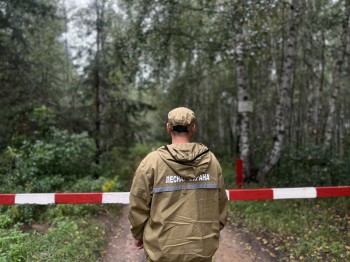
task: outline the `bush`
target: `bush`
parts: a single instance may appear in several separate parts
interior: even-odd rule
[[[99,254],[105,243],[106,226],[98,221],[88,218],[82,219],[80,215],[79,219],[59,219],[42,234],[36,231],[24,232],[17,227],[7,230],[0,229],[0,261],[86,261],[97,261]]]
[[[3,154],[3,159],[0,169],[0,178],[3,182],[1,189],[2,192],[12,193],[19,192],[53,192],[63,190],[68,190],[77,179],[91,175],[94,171],[93,167],[95,152],[95,148],[93,140],[89,138],[87,133],[75,134],[71,134],[67,131],[63,131],[52,128],[48,139],[32,141],[28,140],[23,140],[18,148],[8,147]]]
[[[347,244],[349,239],[348,226],[349,211],[350,203],[349,198],[330,198],[326,199],[281,200],[271,201],[237,201],[230,203],[230,208],[231,220],[235,230],[242,230],[246,233],[251,234],[264,245],[264,249],[268,249],[278,257],[278,261],[350,261],[350,251]]]
[[[95,168],[94,159],[96,150],[92,139],[90,139],[87,133],[76,134],[72,134],[67,131],[51,128],[44,138],[40,140],[24,140],[17,142],[17,146],[9,147],[3,153],[0,162],[0,192],[5,193],[31,193],[73,191],[79,191],[83,189],[86,192],[97,191],[101,191],[104,181],[97,179],[93,179]],[[25,222],[29,223],[40,218],[49,208],[48,206],[30,205],[18,205],[14,206],[0,206],[0,212],[4,214],[11,220],[10,224],[6,222],[3,226],[10,226],[20,222]]]
[[[236,175],[235,166],[232,159],[231,161],[228,160],[222,160],[220,159],[219,161],[222,168],[222,172],[224,179],[226,188],[229,189],[233,188],[235,187]]]
[[[283,154],[277,166],[276,166],[268,177],[267,184],[277,187],[283,187],[287,186],[289,187],[322,186],[331,186],[346,185],[350,184],[350,177],[347,175],[350,171],[350,167],[349,160],[345,159],[341,159],[335,155],[331,155],[319,146],[306,146],[306,147]]]
[[[161,145],[147,144],[138,144],[130,148],[120,147],[114,147],[111,151],[104,154],[101,161],[101,172],[103,176],[109,179],[105,185],[105,191],[110,191],[114,188],[116,188],[112,190],[126,190],[130,184],[131,180],[139,162],[150,152],[157,149]]]

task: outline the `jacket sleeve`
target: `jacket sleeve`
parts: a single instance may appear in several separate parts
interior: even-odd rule
[[[224,183],[224,179],[222,175],[222,170],[220,165],[218,162],[219,172],[219,212],[220,226],[220,230],[222,230],[225,226],[227,222],[228,214],[228,200],[226,192],[225,184]]]
[[[136,171],[130,191],[130,195],[129,202],[130,200],[129,213],[129,220],[131,224],[131,233],[135,239],[141,240],[143,236],[143,231],[145,224],[146,224],[150,214],[150,208],[152,196],[151,194],[152,190],[152,170],[149,166],[149,161],[147,156],[140,164]]]

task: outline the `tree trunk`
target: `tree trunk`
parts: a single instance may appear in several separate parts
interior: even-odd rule
[[[99,159],[102,154],[105,150],[104,134],[106,113],[105,110],[105,96],[104,92],[101,78],[101,74],[102,56],[104,51],[103,48],[104,41],[103,37],[104,9],[104,0],[101,4],[96,0],[95,1],[94,5],[96,9],[96,19],[95,23],[96,27],[96,45],[95,66],[93,74],[94,79],[93,83],[95,92],[95,111],[96,115],[95,122],[95,140],[97,151],[96,162],[99,163]]]
[[[236,44],[235,48],[236,64],[237,93],[238,95],[238,107],[240,107],[240,104],[249,102],[250,98],[248,90],[246,68],[244,62],[244,52],[243,48],[244,42],[243,32],[243,28],[242,22],[236,20],[235,24],[236,30]],[[245,179],[251,179],[250,146],[250,142],[249,138],[250,130],[250,114],[249,110],[243,109],[238,110],[239,141],[236,142],[239,143],[239,151],[240,157],[243,162],[244,176]]]
[[[306,48],[305,52],[306,54],[305,61],[308,65],[308,70],[311,77],[307,77],[308,86],[307,101],[308,110],[305,125],[306,126],[305,130],[306,140],[305,140],[308,144],[312,144],[317,145],[318,143],[322,128],[320,119],[321,113],[323,109],[323,105],[321,101],[321,94],[323,90],[325,71],[325,52],[326,46],[325,41],[325,34],[323,30],[320,33],[319,39],[314,40],[312,35],[308,34],[304,38],[308,40],[306,44],[305,43]],[[315,50],[317,50],[317,42],[321,43],[320,54],[315,56]],[[305,10],[305,17],[310,17],[311,13]],[[317,12],[320,12],[320,6],[315,6]],[[311,29],[312,25],[308,24],[306,26]],[[312,8],[313,4],[312,5],[305,9]]]
[[[344,157],[344,143],[345,139],[344,128],[345,116],[344,103],[342,103],[340,111],[339,122],[339,157],[342,158]]]
[[[276,107],[276,123],[275,128],[274,143],[271,151],[268,155],[266,160],[263,166],[259,170],[257,176],[258,181],[262,182],[265,180],[266,176],[271,169],[276,165],[280,158],[281,153],[286,130],[286,123],[289,113],[291,97],[291,92],[293,84],[293,77],[295,57],[295,53],[297,41],[298,21],[299,4],[299,0],[293,0],[291,5],[290,16],[290,21],[289,30],[287,38],[287,46],[284,63],[283,62],[282,77],[278,97],[278,101]]]
[[[328,114],[325,131],[324,149],[326,150],[330,149],[332,141],[333,133],[335,129],[336,105],[339,91],[341,82],[341,76],[343,64],[346,55],[347,45],[347,40],[349,32],[349,26],[350,4],[350,0],[346,0],[346,5],[343,22],[343,30],[341,38],[341,45],[338,50],[336,63],[333,72],[332,77],[331,92],[331,96],[329,100],[328,110]]]

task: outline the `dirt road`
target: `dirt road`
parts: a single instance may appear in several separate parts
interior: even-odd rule
[[[145,261],[143,250],[136,250],[133,244],[133,240],[129,230],[130,226],[127,216],[128,214],[128,205],[124,205],[122,208],[122,213],[120,217],[113,222],[109,236],[108,246],[103,255],[102,262],[141,262]],[[229,225],[221,232],[220,241],[220,246],[214,257],[214,262],[251,262],[262,261],[264,262],[275,261],[265,253],[260,252],[259,248],[253,247],[252,243],[246,242],[242,236],[237,235],[232,231],[232,227]]]

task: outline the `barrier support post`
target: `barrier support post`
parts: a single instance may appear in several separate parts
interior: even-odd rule
[[[243,185],[243,161],[240,159],[236,159],[236,187],[240,189]]]

